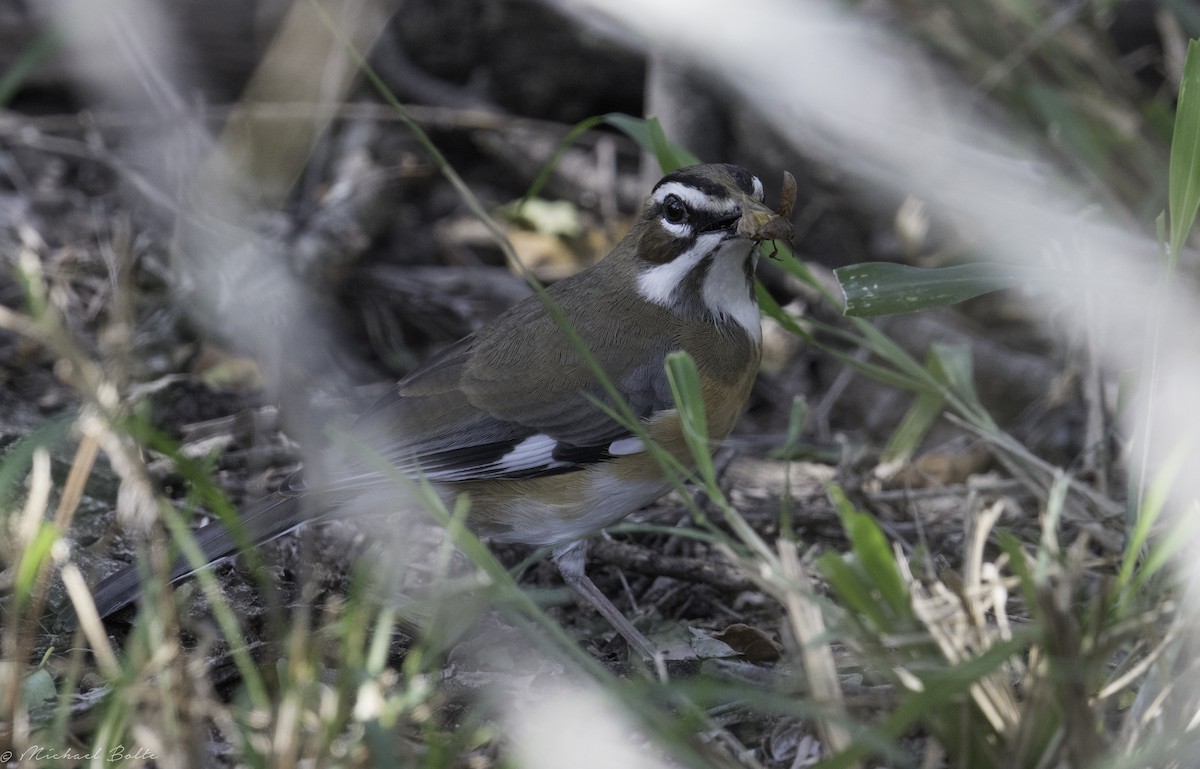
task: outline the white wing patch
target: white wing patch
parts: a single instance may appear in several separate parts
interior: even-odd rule
[[[505,473],[518,472],[531,469],[545,467],[566,466],[566,464],[554,459],[553,452],[558,443],[555,439],[545,434],[536,434],[528,437],[517,444],[494,464],[495,469]]]
[[[641,439],[634,437],[629,437],[613,441],[608,448],[608,453],[614,456],[625,456],[640,453],[645,451],[645,446]]]
[[[538,433],[521,440],[505,453],[492,461],[478,462],[430,459],[424,462],[421,471],[426,478],[434,481],[451,482],[503,477],[519,477],[531,473],[536,476],[541,471],[551,471],[575,468],[579,466],[576,462],[555,458],[554,453],[559,444],[557,440],[549,435]],[[613,440],[606,450],[613,457],[640,453],[645,450],[644,443],[635,437]],[[421,466],[419,460],[414,465]]]
[[[427,478],[434,481],[452,482],[511,476],[541,470],[551,470],[572,467],[571,463],[555,459],[553,454],[558,442],[546,434],[534,434],[522,440],[498,458],[487,462],[440,461],[432,457],[425,460],[417,459],[416,463]]]

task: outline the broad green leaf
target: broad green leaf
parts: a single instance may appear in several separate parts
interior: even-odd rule
[[[980,295],[1034,281],[1036,275],[1032,269],[984,263],[973,263],[941,268],[920,268],[891,263],[871,262],[839,268],[834,271],[846,300],[845,315],[869,317],[921,310],[958,303]]]
[[[667,138],[659,120],[650,116],[646,121],[652,142],[654,153],[665,174],[680,168],[699,163],[699,159],[689,151]]]
[[[52,704],[57,700],[57,692],[54,680],[50,673],[44,668],[38,668],[24,678],[21,688],[21,702],[27,710],[34,711]]]
[[[605,122],[622,131],[647,151],[654,154],[664,172],[668,173],[682,167],[697,164],[701,161],[684,147],[667,139],[658,120],[654,118],[643,119],[620,113],[611,113],[604,116]]]
[[[1170,256],[1172,269],[1195,221],[1200,203],[1200,42],[1193,40],[1189,44],[1177,105],[1175,125],[1171,144],[1168,196],[1170,219]]]

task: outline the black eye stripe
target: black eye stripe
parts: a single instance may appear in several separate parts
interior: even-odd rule
[[[723,229],[729,229],[735,225],[740,216],[740,211],[731,211],[715,212],[707,210],[698,210],[688,207],[684,203],[684,208],[687,213],[683,219],[672,219],[665,202],[660,209],[660,216],[668,223],[677,225],[682,224],[688,225],[691,232],[696,233],[712,232]]]
[[[740,216],[740,212],[712,214],[700,221],[697,228],[699,232],[710,232],[725,229],[729,229],[735,226]]]

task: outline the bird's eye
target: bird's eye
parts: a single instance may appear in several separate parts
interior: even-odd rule
[[[663,202],[663,217],[667,223],[676,225],[684,223],[688,217],[688,211],[686,207],[677,195],[668,195]]]

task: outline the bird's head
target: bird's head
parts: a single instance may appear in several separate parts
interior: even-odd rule
[[[756,340],[761,334],[753,283],[760,238],[765,223],[785,221],[765,204],[763,183],[747,170],[731,164],[706,164],[682,168],[663,177],[644,202],[638,221],[626,242],[625,257],[629,260],[640,296],[647,301],[665,307],[686,319],[741,326]]]

